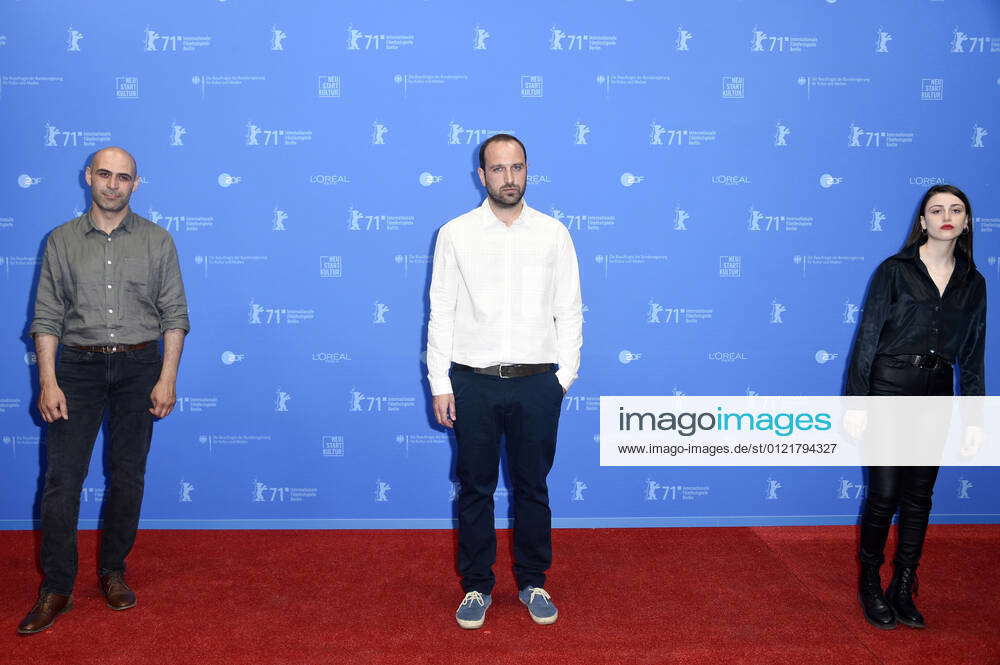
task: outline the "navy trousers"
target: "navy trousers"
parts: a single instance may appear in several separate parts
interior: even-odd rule
[[[519,589],[529,586],[542,587],[552,559],[551,521],[546,480],[554,459],[558,421],[564,392],[553,371],[507,380],[453,369],[452,382],[456,403],[457,475],[461,486],[458,497],[458,566],[464,590],[490,594],[495,583],[496,540],[493,497],[498,481],[501,437],[505,438],[508,464],[513,490],[515,576]]]
[[[69,419],[56,421],[48,425],[46,440],[47,467],[41,509],[41,566],[44,574],[43,591],[66,595],[72,592],[77,572],[77,526],[82,485],[87,474],[96,437],[107,412],[109,417],[106,449],[108,482],[103,505],[103,533],[99,557],[99,572],[124,571],[126,557],[134,544],[144,487],[144,478],[154,417],[148,410],[152,406],[150,394],[160,374],[161,360],[157,344],[142,349],[109,354],[81,351],[66,346],[62,349],[56,368],[57,380],[66,397]]]

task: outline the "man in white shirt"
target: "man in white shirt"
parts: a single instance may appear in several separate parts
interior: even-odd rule
[[[498,480],[500,438],[504,435],[513,489],[515,574],[521,600],[537,624],[554,623],[559,614],[544,588],[545,572],[551,565],[551,520],[546,479],[554,458],[557,427],[563,396],[577,376],[582,342],[582,307],[577,259],[571,237],[564,224],[527,206],[523,200],[527,174],[526,150],[516,137],[499,133],[481,144],[479,176],[489,195],[481,206],[447,223],[439,230],[434,254],[427,356],[428,374],[437,422],[456,431],[457,454],[459,542],[457,559],[465,596],[455,615],[461,628],[480,628],[490,605],[496,549],[493,494]]]

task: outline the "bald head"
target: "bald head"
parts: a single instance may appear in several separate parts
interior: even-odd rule
[[[93,156],[85,171],[85,179],[91,190],[93,205],[105,214],[113,216],[124,215],[132,193],[138,187],[140,180],[136,174],[137,169],[134,158],[126,151],[119,147],[112,146],[97,151]]]
[[[126,162],[129,166],[128,171],[133,178],[137,175],[137,165],[135,160],[129,152],[118,146],[109,146],[98,151],[93,155],[87,168],[94,170],[108,166],[123,166]],[[108,168],[113,172],[123,170],[119,168]]]

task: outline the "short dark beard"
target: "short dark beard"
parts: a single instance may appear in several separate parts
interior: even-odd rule
[[[100,199],[92,190],[92,201],[97,207],[106,212],[113,213],[119,212],[127,207],[131,196],[122,196],[119,200],[120,205],[116,207],[109,207],[100,203]]]
[[[106,212],[114,213],[119,212],[124,209],[128,206],[128,200],[122,200],[120,205],[116,207],[109,207],[101,204],[98,199],[94,198],[93,202],[97,207]]]
[[[496,196],[493,191],[487,188],[487,192],[490,199],[498,208],[516,208],[521,202],[524,195],[524,190],[521,190],[515,201],[513,203],[509,203],[499,198],[499,188]]]

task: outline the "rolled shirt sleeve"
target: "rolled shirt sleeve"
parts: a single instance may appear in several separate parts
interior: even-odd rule
[[[63,278],[56,244],[51,234],[47,240],[36,292],[34,316],[29,329],[29,335],[42,334],[51,335],[61,339],[63,334],[66,312],[66,300],[64,294]]]
[[[156,308],[159,313],[161,334],[167,330],[176,329],[184,330],[186,334],[190,329],[187,302],[176,249],[172,238],[169,234],[164,236],[160,252],[160,267],[161,283],[156,303]]]

